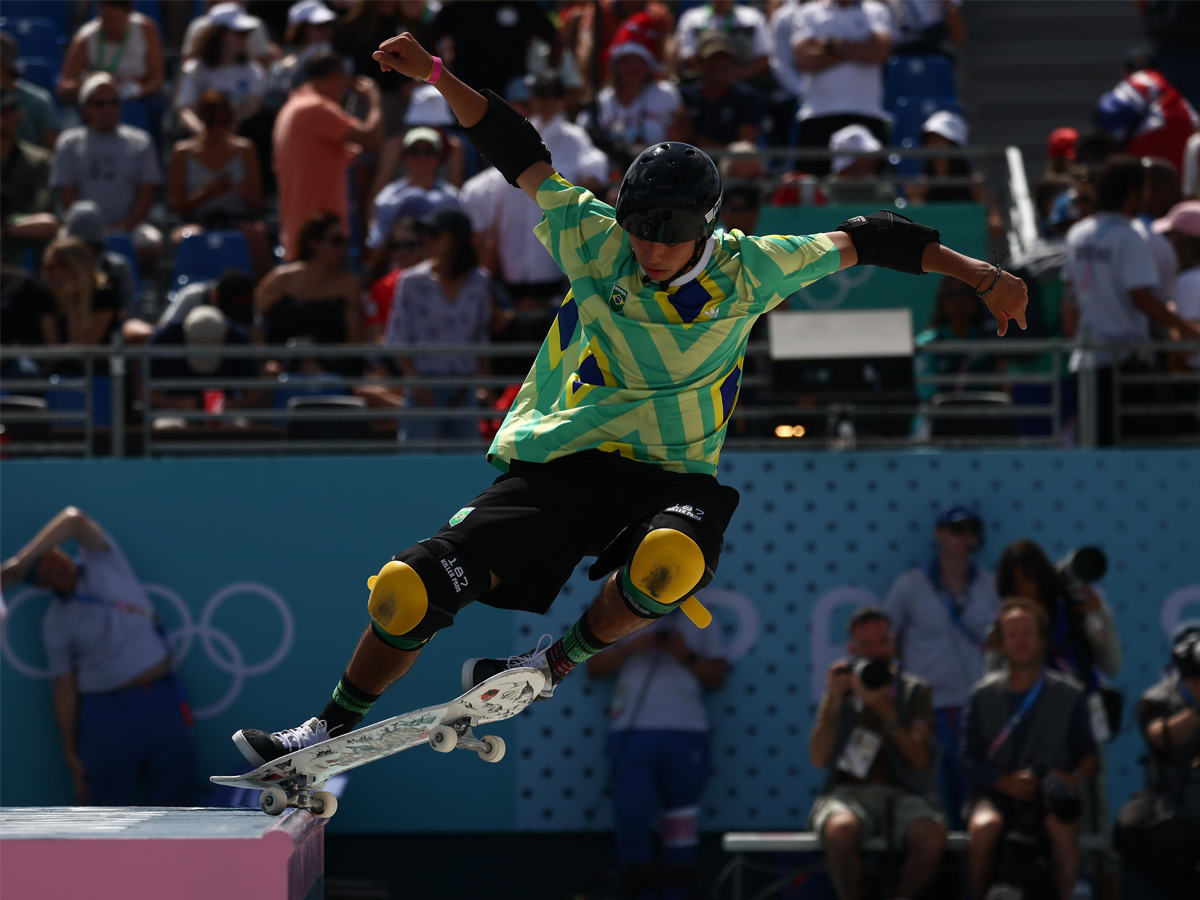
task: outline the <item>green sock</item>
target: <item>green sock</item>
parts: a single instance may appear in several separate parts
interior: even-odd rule
[[[331,736],[344,733],[354,729],[363,719],[380,695],[371,694],[353,685],[344,673],[319,718],[327,722],[327,727]]]
[[[587,620],[586,611],[547,652],[547,659],[556,683],[564,677],[577,665],[582,663],[611,645],[611,642],[605,642],[596,637]]]

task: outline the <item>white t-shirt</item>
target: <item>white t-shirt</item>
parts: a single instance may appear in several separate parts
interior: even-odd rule
[[[170,653],[157,633],[151,616],[112,607],[107,604],[118,603],[153,612],[153,606],[118,544],[106,533],[109,550],[102,552],[80,547],[79,558],[81,568],[75,596],[65,600],[53,599],[45,612],[42,625],[48,672],[52,679],[74,671],[79,692],[83,694],[107,692],[127,684],[163,661]]]
[[[1200,324],[1200,266],[1188,269],[1177,276],[1174,283],[1174,300],[1177,314],[1183,319]],[[1194,369],[1200,369],[1200,352],[1187,359],[1188,365]]]
[[[1072,286],[1075,303],[1079,310],[1079,329],[1089,328],[1093,341],[1144,341],[1150,338],[1149,319],[1132,302],[1130,291],[1141,288],[1157,289],[1158,277],[1149,245],[1124,216],[1113,212],[1101,212],[1085,218],[1071,228],[1066,237],[1066,258],[1063,268],[1063,280]],[[1082,351],[1075,350],[1068,365],[1071,372],[1076,372],[1086,364]],[[1095,363],[1099,368],[1113,365],[1111,352],[1095,351]]]
[[[559,115],[547,122],[535,119],[531,120],[554,159],[556,168],[564,178],[573,183],[583,180],[595,180],[608,183],[608,157],[595,146],[586,130]]]
[[[682,60],[691,58],[697,54],[704,35],[709,32],[721,32],[727,36],[737,53],[739,60],[744,64],[755,58],[770,55],[770,43],[765,16],[760,10],[736,3],[727,15],[717,16],[709,3],[688,10],[680,16],[676,32],[677,57]]]
[[[655,650],[630,656],[620,668],[610,711],[612,731],[631,730],[664,730],[704,732],[710,730],[702,698],[702,687],[698,679],[683,663],[664,651]],[[689,649],[703,659],[722,659],[724,650],[718,626],[715,622],[705,629],[698,628],[684,614],[676,612],[624,640],[632,640],[642,633],[678,631]]]
[[[802,5],[796,0],[786,0],[771,16],[769,27],[772,49],[770,59],[771,68],[776,80],[782,88],[794,97],[801,97],[807,92],[808,80],[807,74],[800,71],[796,66],[792,40],[796,25],[795,19]]]
[[[1150,247],[1150,258],[1154,264],[1154,270],[1158,277],[1158,299],[1165,303],[1170,300],[1175,288],[1175,276],[1179,271],[1179,258],[1175,254],[1175,249],[1168,240],[1156,231],[1150,231],[1150,222],[1140,216],[1135,219],[1130,219],[1129,223]]]
[[[809,76],[809,87],[799,114],[800,119],[842,114],[857,114],[881,119],[885,117],[883,102],[882,64],[844,62]],[[887,7],[877,0],[864,0],[860,3],[846,6],[827,0],[815,0],[802,6],[795,17],[792,38],[793,47],[807,38],[838,39],[855,43],[866,41],[875,33],[893,37],[893,21]]]
[[[236,111],[249,95],[262,99],[266,90],[266,76],[261,65],[253,61],[234,65],[211,68],[195,59],[183,63],[175,104],[177,108],[193,107],[205,90],[214,89],[226,95]]]
[[[249,34],[247,45],[247,54],[254,59],[259,59],[270,54],[269,37],[265,24],[258,17],[250,16],[257,20],[257,25]],[[210,17],[206,14],[192,20],[186,29],[182,47],[182,52],[185,57],[191,56],[196,52],[195,41],[208,27],[210,23]]]
[[[944,0],[888,0],[895,21],[899,39],[904,40],[919,37],[925,29],[945,19]],[[963,0],[952,0],[953,4],[961,7]]]
[[[624,106],[618,100],[614,88],[609,86],[602,89],[597,98],[597,113],[600,127],[615,141],[622,141],[631,146],[644,146],[667,140],[669,127],[674,116],[682,104],[678,89],[668,81],[655,81],[648,84],[629,106]]]

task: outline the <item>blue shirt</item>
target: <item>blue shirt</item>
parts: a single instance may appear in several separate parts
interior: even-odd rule
[[[402,216],[422,217],[444,207],[460,208],[457,189],[447,182],[439,180],[432,189],[425,189],[411,184],[406,177],[386,185],[375,197],[375,214],[370,224],[366,244],[373,249],[378,249],[384,245],[395,221]]]

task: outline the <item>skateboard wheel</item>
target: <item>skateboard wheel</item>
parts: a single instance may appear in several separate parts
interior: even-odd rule
[[[335,795],[326,791],[318,791],[313,794],[313,799],[320,802],[321,806],[321,811],[312,813],[317,817],[326,819],[332,817],[337,812],[338,801]]]
[[[503,759],[506,748],[504,740],[498,736],[492,735],[484,735],[481,740],[485,745],[486,749],[477,751],[481,759],[487,762],[496,763]]]
[[[278,816],[288,807],[288,798],[286,792],[276,787],[268,787],[262,791],[259,800],[260,809],[269,816]]]
[[[458,736],[454,729],[445,725],[439,725],[432,729],[429,736],[429,744],[435,751],[444,753],[452,751],[457,744]]]

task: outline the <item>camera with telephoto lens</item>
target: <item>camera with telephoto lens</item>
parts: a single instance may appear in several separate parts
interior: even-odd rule
[[[1042,804],[1045,810],[1065,824],[1069,824],[1078,820],[1081,814],[1081,805],[1077,792],[1058,776],[1050,774],[1047,765],[1034,766],[1034,774],[1040,781]]]
[[[1200,631],[1192,631],[1182,636],[1172,645],[1171,662],[1182,678],[1200,678]]]
[[[1077,602],[1082,602],[1083,599],[1078,589],[1102,579],[1107,569],[1107,557],[1100,548],[1092,546],[1075,547],[1054,565],[1057,572]]]
[[[860,658],[853,664],[853,672],[855,676],[866,689],[873,690],[888,686],[892,681],[891,662],[885,659]]]

